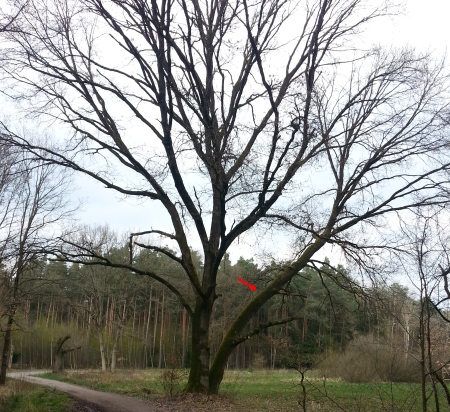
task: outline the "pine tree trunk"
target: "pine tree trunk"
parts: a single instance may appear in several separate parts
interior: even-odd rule
[[[48,329],[49,319],[50,321],[50,315],[53,303],[53,297],[50,303],[47,316],[46,325],[46,329]]]
[[[144,343],[143,354],[143,368],[147,368],[148,364],[148,352],[147,348],[148,344],[148,336],[150,320],[151,316],[152,300],[152,283],[150,287],[149,302],[149,306],[147,320],[146,326]]]
[[[153,344],[152,351],[151,363],[152,367],[154,366],[153,361],[155,357],[156,339],[157,328],[158,322],[159,301],[159,290],[157,293],[156,304],[156,308],[154,322]]]
[[[57,313],[57,307],[55,303],[53,303],[52,317],[51,320],[51,327],[54,328],[55,324],[55,320]]]
[[[162,346],[163,339],[164,325],[164,305],[165,295],[163,291],[162,301],[161,312],[161,321],[160,332],[159,351],[159,357],[158,368],[161,369],[162,365],[162,357],[163,353]]]
[[[130,367],[133,367],[133,357],[135,338],[135,333],[134,328],[135,330],[136,309],[136,297],[134,301],[133,318],[132,324],[131,343],[129,353],[129,361]]]
[[[181,364],[181,368],[184,368],[185,366],[185,362],[186,342],[186,318],[187,312],[185,308],[183,306],[182,315],[182,349]]]

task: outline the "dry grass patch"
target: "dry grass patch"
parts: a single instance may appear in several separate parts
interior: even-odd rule
[[[29,382],[15,379],[7,379],[6,385],[0,387],[0,399],[4,399],[8,397],[32,390],[37,386]]]
[[[0,386],[0,411],[5,412],[66,412],[82,410],[75,408],[74,402],[65,394],[49,388],[44,388],[29,382],[16,379],[8,379],[5,386]]]

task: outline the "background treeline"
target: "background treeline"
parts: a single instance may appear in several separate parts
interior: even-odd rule
[[[82,348],[68,353],[65,360],[66,368],[143,368],[189,367],[191,349],[190,334],[191,322],[187,312],[168,289],[148,277],[105,266],[70,264],[42,259],[36,259],[29,264],[21,282],[19,311],[15,319],[10,363],[22,368],[48,368],[52,366],[56,341],[60,338],[70,334],[69,346]],[[383,379],[406,381],[417,380],[421,348],[420,326],[423,321],[423,308],[419,301],[410,296],[406,288],[396,284],[387,287],[366,289],[355,288],[344,268],[333,269],[326,263],[320,267],[305,269],[294,278],[289,287],[257,312],[248,325],[248,333],[253,333],[255,326],[291,316],[297,318],[290,323],[263,329],[237,347],[228,362],[228,368],[275,368],[296,366],[321,368],[324,374],[356,381]],[[261,288],[277,269],[276,265],[263,271],[251,260],[240,258],[233,266],[227,258],[222,262],[219,277],[218,303],[213,314],[211,341],[212,357],[217,349],[227,328],[254,292],[237,282],[238,276]],[[183,270],[162,253],[145,249],[133,258],[139,267],[161,271],[181,289],[188,287]],[[444,363],[449,334],[447,325],[436,312],[432,317],[430,342],[434,360]],[[131,257],[128,247],[110,249],[109,254],[125,262]],[[197,256],[197,264],[201,266],[201,259]],[[3,297],[9,288],[4,287]]]

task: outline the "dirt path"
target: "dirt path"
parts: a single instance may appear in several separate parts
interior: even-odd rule
[[[126,396],[110,393],[98,391],[72,384],[36,377],[38,375],[49,371],[40,370],[42,371],[22,372],[12,372],[7,375],[11,378],[20,379],[37,384],[53,388],[66,393],[76,399],[78,410],[89,412],[164,412],[168,409],[163,409],[143,400]]]

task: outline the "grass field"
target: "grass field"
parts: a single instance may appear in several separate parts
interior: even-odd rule
[[[288,371],[226,371],[219,397],[185,396],[181,395],[168,397],[161,381],[161,370],[132,371],[118,371],[113,374],[92,370],[87,371],[70,371],[61,376],[48,374],[43,377],[65,381],[101,390],[149,399],[156,399],[164,404],[170,404],[170,410],[228,411],[303,411],[299,402],[302,398],[302,389],[299,384],[299,374]],[[421,411],[420,388],[418,384],[388,383],[354,384],[336,381],[326,381],[312,377],[305,383],[306,399],[305,403],[307,411],[355,411],[380,412]],[[173,384],[174,393],[182,388],[186,374],[183,374],[183,378]],[[441,410],[448,410],[443,397],[441,397]],[[429,411],[435,410],[434,405],[430,399]]]
[[[6,385],[0,387],[0,412],[66,412],[71,410],[72,405],[72,401],[66,394],[50,389],[37,386],[23,381],[8,379]]]

